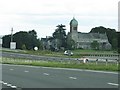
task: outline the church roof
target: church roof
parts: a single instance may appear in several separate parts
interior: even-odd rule
[[[107,39],[107,36],[105,34],[93,33],[80,33],[78,34],[79,38],[90,39]]]
[[[78,21],[73,17],[74,18],[70,21],[70,25],[75,26],[76,26],[78,25]]]

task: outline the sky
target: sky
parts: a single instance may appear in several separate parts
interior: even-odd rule
[[[91,29],[95,27],[102,26],[109,28],[116,29],[117,32],[118,30],[118,1],[120,0],[0,0],[0,35],[6,35],[11,34],[11,28],[13,28],[13,34],[20,31],[29,31],[34,29],[37,33],[38,38],[44,38],[47,36],[52,36],[52,34],[55,30],[57,25],[61,24],[66,25],[66,33],[70,31],[69,24],[72,18],[75,17],[75,18],[78,22],[78,31],[81,32],[90,32]]]

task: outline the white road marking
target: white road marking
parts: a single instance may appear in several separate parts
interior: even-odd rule
[[[0,81],[0,83],[12,88],[17,88],[17,86],[14,86],[11,84],[6,83],[2,81]]]
[[[74,77],[69,77],[70,79],[74,79],[74,80],[78,78]]]
[[[12,85],[11,84],[7,84],[7,86],[11,87]]]
[[[42,74],[46,75],[50,75],[51,74],[45,73]]]
[[[26,72],[30,72],[28,71],[23,71]]]
[[[15,86],[11,86],[11,88],[18,88]]]
[[[11,55],[9,56],[13,56],[15,55]]]
[[[110,85],[118,86],[120,84],[112,83],[107,83]]]
[[[4,85],[7,85],[9,83],[5,83],[3,82]]]
[[[11,71],[15,69],[10,69]]]
[[[0,83],[3,83],[3,81],[0,81]]]

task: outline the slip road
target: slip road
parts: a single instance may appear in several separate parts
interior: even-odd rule
[[[45,67],[30,66],[18,65],[13,65],[3,64],[2,67],[2,81],[0,81],[3,85],[6,84],[6,85],[11,87],[12,88],[118,88],[118,73],[114,72],[95,71],[90,70],[74,69],[57,68]]]

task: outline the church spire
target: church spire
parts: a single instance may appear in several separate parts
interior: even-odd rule
[[[73,18],[70,22],[70,32],[77,31],[78,26],[78,22],[73,16]]]

